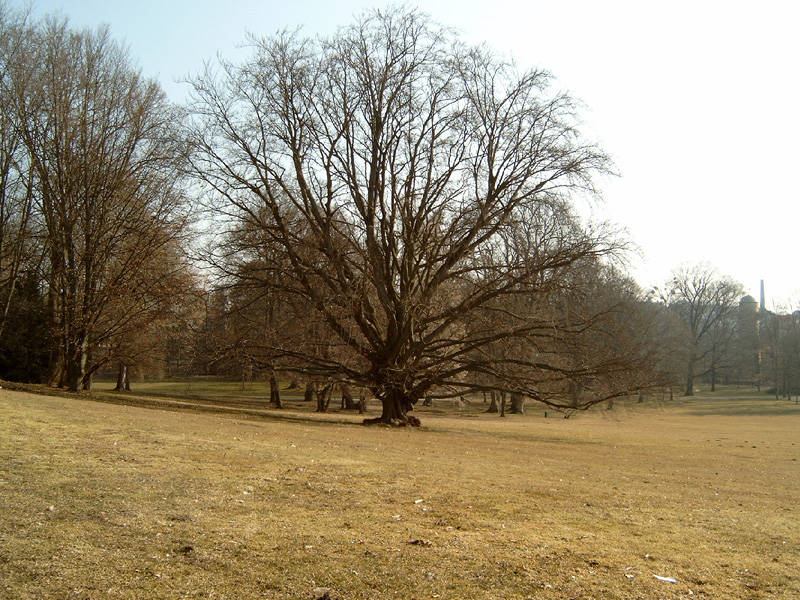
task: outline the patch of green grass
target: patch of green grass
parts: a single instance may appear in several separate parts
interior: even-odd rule
[[[521,418],[479,414],[479,401],[468,419],[422,411],[423,430],[359,426],[356,414],[311,415],[299,404],[286,411],[229,408],[226,413],[193,413],[164,399],[166,411],[1,390],[0,403],[0,598],[277,598],[310,598],[314,588],[329,588],[333,598],[492,598],[798,598],[800,585],[796,569],[800,546],[796,501],[800,487],[800,414],[691,414],[726,403],[741,407],[769,401],[717,396],[655,404],[618,403],[614,411],[597,410],[568,419],[544,419],[538,410]],[[675,585],[657,580],[654,575],[677,578]]]

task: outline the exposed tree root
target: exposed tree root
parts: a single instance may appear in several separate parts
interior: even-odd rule
[[[365,425],[383,425],[399,427],[407,427],[405,426],[419,427],[421,424],[420,420],[414,416],[407,416],[402,419],[392,418],[394,419],[384,419],[383,417],[379,417],[364,419],[362,423]]]

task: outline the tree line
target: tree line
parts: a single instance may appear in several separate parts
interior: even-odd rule
[[[677,280],[658,292],[644,293],[619,267],[627,242],[609,226],[584,224],[575,212],[576,198],[596,195],[595,178],[614,170],[607,154],[580,133],[575,100],[555,88],[546,70],[522,70],[483,47],[471,47],[415,10],[370,11],[328,38],[309,38],[296,33],[249,39],[253,55],[239,64],[221,59],[190,79],[191,97],[182,107],[169,101],[157,83],[145,77],[107,29],[75,30],[64,19],[35,20],[0,5],[0,377],[43,382],[73,390],[90,387],[93,374],[115,368],[120,389],[127,387],[129,367],[159,369],[169,374],[211,373],[267,377],[276,387],[276,374],[306,382],[323,406],[334,385],[367,390],[382,403],[381,423],[418,423],[410,413],[417,401],[484,392],[532,399],[563,410],[578,410],[637,391],[671,384],[682,371],[690,394],[695,376],[729,377],[732,334],[726,328],[742,287],[732,284],[701,305]],[[678,346],[687,358],[679,370],[674,363]]]

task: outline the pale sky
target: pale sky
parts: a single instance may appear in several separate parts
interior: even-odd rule
[[[759,279],[765,279],[768,307],[791,300],[795,309],[800,301],[800,279],[795,262],[800,213],[800,195],[794,181],[800,170],[800,1],[675,1],[665,2],[577,0],[568,1],[436,0],[414,3],[440,23],[456,28],[467,42],[484,42],[501,54],[513,57],[521,67],[545,67],[557,77],[556,87],[570,92],[584,103],[584,131],[614,157],[620,177],[601,180],[604,202],[591,208],[592,218],[624,226],[642,256],[631,256],[631,272],[644,287],[662,283],[679,263],[705,261],[741,282],[758,299]],[[113,37],[126,43],[145,74],[158,78],[172,99],[182,101],[186,90],[177,80],[198,70],[218,53],[230,58],[240,55],[246,32],[264,35],[301,26],[308,34],[331,33],[365,8],[387,6],[388,1],[261,0],[36,0],[34,14],[61,12],[77,27],[109,24]],[[10,6],[24,6],[20,0],[6,0]]]

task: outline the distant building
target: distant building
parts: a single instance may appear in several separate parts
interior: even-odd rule
[[[777,394],[800,393],[800,310],[790,314],[779,314],[766,309],[764,280],[760,281],[760,300],[758,304],[752,296],[745,296],[740,300],[737,318],[737,329],[734,346],[735,350],[734,361],[737,381],[741,383],[753,383],[760,390],[763,384]]]
[[[763,314],[763,281],[762,284],[762,299],[761,306],[750,294],[740,299],[737,317],[736,358],[738,378],[741,382],[749,382],[760,387],[761,371],[761,359],[760,327]]]

